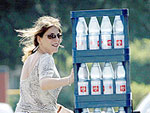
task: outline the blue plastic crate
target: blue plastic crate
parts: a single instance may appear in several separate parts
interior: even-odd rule
[[[73,44],[72,48],[74,73],[75,74],[74,83],[75,106],[75,113],[81,113],[82,110],[80,109],[85,108],[89,108],[108,107],[121,107],[121,106],[125,107],[126,113],[131,113],[132,111],[132,101],[130,85],[130,69],[129,71],[130,63],[130,57],[129,46],[128,27],[128,18],[129,12],[128,14],[128,9],[109,9],[105,10],[99,9],[101,10],[91,10],[75,11],[71,11],[72,30]],[[100,40],[99,42],[100,48],[97,50],[90,50],[88,47],[87,50],[77,50],[76,47],[76,28],[79,16],[80,17],[84,17],[89,18],[93,16],[99,17],[106,16],[117,16],[115,15],[120,15],[124,26],[125,43],[125,47],[122,49],[114,49],[113,44],[112,45],[112,49],[101,49],[101,45]],[[78,80],[77,73],[81,63],[92,63],[94,62],[123,62],[124,68],[125,66],[126,76],[126,82],[127,80],[126,86],[127,84],[126,89],[127,89],[126,94],[115,94],[115,91],[114,92],[114,94],[110,94],[106,95],[107,94],[95,95],[91,95],[90,90],[89,88],[89,95],[78,95]],[[88,44],[88,34],[87,36],[87,46]],[[112,85],[114,86],[113,89],[114,91],[115,90],[115,86],[116,85]],[[90,87],[90,80],[88,80],[89,85]],[[112,44],[114,41],[112,37],[112,39]],[[113,80],[113,84],[116,84],[115,83]],[[99,37],[99,41],[100,39],[100,35]]]

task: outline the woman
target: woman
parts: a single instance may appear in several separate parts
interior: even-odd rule
[[[44,17],[41,17],[37,20],[32,28],[21,30],[16,30],[19,34],[20,37],[22,37],[21,43],[25,45],[23,49],[24,53],[24,55],[22,59],[24,63],[22,70],[20,81],[20,99],[17,105],[16,109],[16,113],[72,113],[72,111],[66,108],[59,104],[57,104],[57,98],[62,87],[70,84],[74,82],[74,78],[73,69],[68,77],[60,78],[59,74],[55,66],[54,60],[53,58],[53,54],[57,52],[61,42],[62,42],[62,32],[60,23],[58,19],[52,17],[46,16],[42,16]]]

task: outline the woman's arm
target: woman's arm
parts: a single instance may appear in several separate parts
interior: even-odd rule
[[[73,83],[74,79],[74,75],[73,68],[69,76],[68,77],[60,78],[51,78],[47,77],[40,80],[40,86],[42,90],[49,90],[54,89],[68,85]]]

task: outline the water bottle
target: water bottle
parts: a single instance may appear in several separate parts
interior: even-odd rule
[[[87,25],[85,20],[84,17],[79,17],[78,22],[76,28],[76,34],[77,32],[76,37],[76,46],[77,50],[86,50],[87,48],[87,40],[86,42],[87,38]]]
[[[89,80],[89,71],[86,63],[82,63],[80,67],[79,66],[78,77],[79,81],[78,82],[78,94],[81,95],[88,95],[89,93],[88,85],[88,81],[86,80]]]
[[[118,111],[118,113],[126,113],[124,109],[124,107],[120,107]]]
[[[111,63],[107,62],[106,62],[104,66],[103,73],[103,93],[106,94],[113,94],[113,85],[114,73]]]
[[[106,113],[115,113],[114,109],[112,107],[108,107],[106,110]]]
[[[101,113],[101,112],[100,108],[95,108],[93,113]]]
[[[102,49],[111,49],[112,47],[111,41],[112,27],[111,23],[108,16],[103,16],[101,26],[101,41]]]
[[[91,78],[91,94],[93,95],[97,95],[101,94],[101,81],[100,81],[102,77],[102,73],[99,63],[93,63],[91,69],[91,74],[90,72]]]
[[[90,113],[88,108],[83,108],[83,109],[82,113]]]
[[[99,49],[99,41],[100,27],[98,21],[96,17],[91,17],[89,24],[89,48],[92,49]]]
[[[114,48],[124,48],[124,27],[121,19],[120,16],[115,16],[114,22],[113,25],[113,30],[114,44]]]
[[[125,72],[124,65],[123,67],[122,62],[118,62],[116,70],[116,93],[118,94],[122,94],[126,93],[126,85]]]

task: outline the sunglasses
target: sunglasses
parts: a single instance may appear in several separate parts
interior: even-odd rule
[[[50,33],[52,34],[47,35],[48,39],[55,39],[57,36],[59,39],[62,38],[62,34],[58,33],[56,36],[54,33]]]

